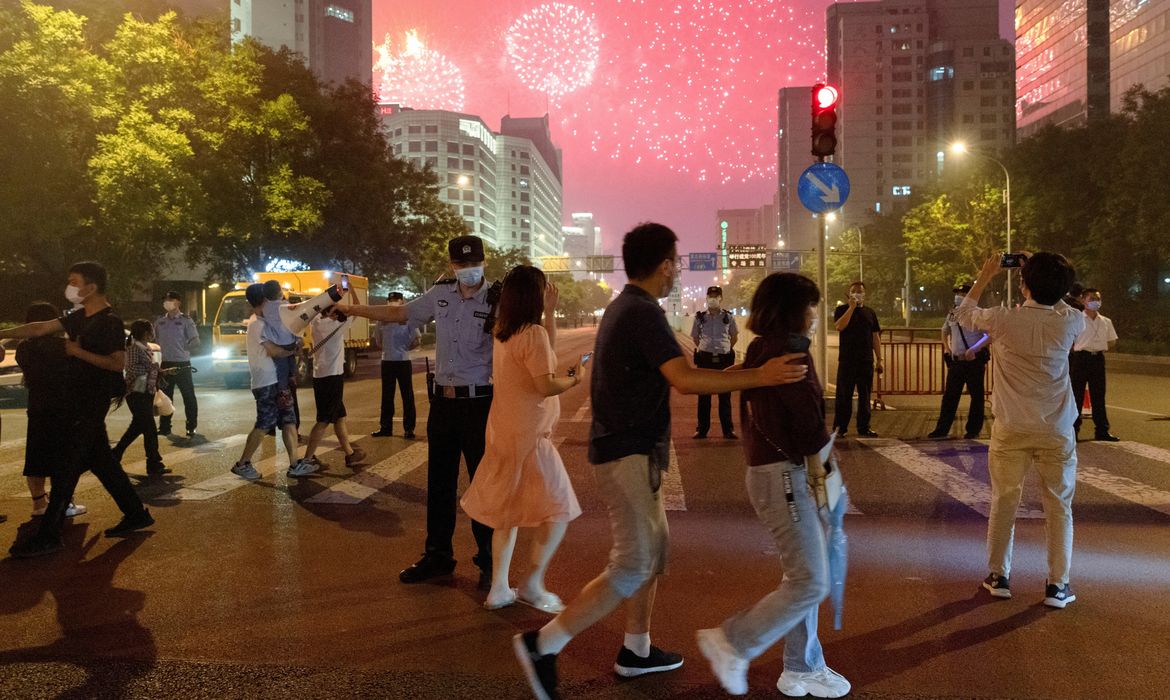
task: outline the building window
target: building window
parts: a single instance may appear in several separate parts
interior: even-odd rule
[[[969,114],[962,114],[962,123],[967,124],[973,124],[975,120],[973,115]]]
[[[438,161],[436,157],[427,157],[425,160],[425,166],[433,168],[437,167]]]
[[[421,134],[422,130],[421,125],[409,125],[408,128],[408,134]]]
[[[530,208],[529,206],[525,206],[521,205],[520,210],[521,215],[530,215]]]
[[[408,152],[413,153],[418,153],[422,151],[422,143],[417,141],[410,141],[408,147]]]
[[[423,131],[427,134],[437,134],[439,130],[437,125],[426,125]]]
[[[937,66],[930,69],[929,76],[929,80],[934,81],[938,81],[953,78],[954,76],[954,68],[950,66]]]
[[[913,106],[908,103],[900,103],[892,105],[892,114],[901,115],[911,114],[913,110]]]
[[[447,142],[447,152],[450,154],[459,154],[460,150],[459,144],[455,142]]]
[[[402,153],[402,146],[404,146],[400,143],[398,143],[394,145],[394,152],[396,155]]]
[[[896,83],[903,82],[911,82],[913,79],[913,72],[894,72],[892,75],[892,81]]]
[[[475,192],[470,189],[466,189],[462,191],[462,199],[465,201],[475,201]]]
[[[521,202],[529,202],[530,200],[530,194],[527,192],[521,192],[519,198]]]
[[[446,192],[447,192],[447,198],[449,202],[454,202],[460,200],[460,194],[458,189],[454,188],[448,188]]]
[[[878,115],[882,115],[883,113],[883,106],[879,105],[875,107],[875,114]]]
[[[348,9],[334,5],[328,5],[325,10],[325,15],[328,17],[332,17],[345,22],[354,23],[355,21],[354,13]]]
[[[241,22],[240,18],[233,18],[231,24],[231,30],[233,33],[237,33],[241,32]]]
[[[529,153],[525,151],[521,151],[520,154],[520,158],[526,160],[530,159],[530,155]]]
[[[912,191],[911,185],[896,185],[892,187],[892,196],[910,196]]]
[[[520,168],[520,174],[523,175],[528,175],[530,174],[530,170],[529,166],[525,165],[521,165]]]
[[[476,152],[475,150],[475,146],[471,144],[463,144],[462,149],[462,154],[469,156],[474,156]]]
[[[425,152],[438,152],[438,141],[425,141]]]
[[[475,170],[475,165],[474,161],[465,159],[462,162],[462,169],[474,172]]]
[[[462,208],[463,215],[466,216],[474,217],[476,210],[474,206],[464,205]]]

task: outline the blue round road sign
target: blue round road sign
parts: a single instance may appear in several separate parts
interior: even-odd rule
[[[839,209],[847,200],[850,190],[850,185],[848,177],[843,169],[833,163],[814,163],[801,174],[797,184],[797,193],[802,204],[810,211],[817,214]]]

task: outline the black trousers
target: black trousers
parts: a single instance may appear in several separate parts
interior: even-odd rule
[[[486,427],[492,397],[453,399],[435,397],[431,402],[427,425],[428,445],[427,537],[425,550],[428,555],[453,558],[453,539],[458,505],[457,496],[460,456],[466,461],[469,477],[473,479],[484,453]],[[490,571],[492,567],[492,528],[473,520],[472,529],[478,551],[474,561],[481,570]]]
[[[721,370],[734,364],[734,353],[729,353],[725,355],[701,352],[695,352],[695,358],[696,366],[700,368]],[[728,435],[733,433],[731,398],[731,393],[723,393],[718,395],[718,412],[723,434]],[[698,407],[697,432],[706,435],[710,427],[711,407],[711,395],[699,395],[698,400]]]
[[[977,359],[969,361],[948,360],[945,387],[938,419],[936,424],[935,433],[949,433],[963,392],[965,388],[971,399],[965,430],[965,435],[978,435],[982,430],[985,418],[984,378],[986,362]]]
[[[871,417],[870,396],[873,382],[874,366],[871,354],[863,360],[853,358],[843,357],[839,360],[837,373],[834,424],[842,433],[847,429],[852,415],[852,399],[855,389],[857,394],[857,431],[862,432],[869,430]]]
[[[412,379],[413,367],[411,360],[399,361],[385,361],[381,361],[381,405],[380,426],[383,431],[390,431],[395,413],[394,398],[395,386],[397,386],[402,398],[404,431],[413,432],[416,425],[416,411]]]
[[[58,476],[52,478],[50,500],[38,531],[39,536],[58,537],[65,519],[65,512],[72,499],[81,474],[87,469],[92,471],[125,516],[134,516],[143,512],[143,504],[134,490],[129,479],[114,457],[110,448],[105,421],[109,405],[107,401],[82,400],[67,410],[66,429],[62,437],[70,442],[65,467]]]
[[[165,384],[163,391],[173,402],[176,386],[182,397],[187,431],[194,431],[198,423],[198,406],[193,383],[193,375],[190,362],[161,362],[161,369],[178,368],[174,373],[165,375]],[[159,430],[164,433],[170,432],[173,416],[159,416]]]
[[[1077,419],[1074,424],[1076,430],[1080,429],[1082,422],[1080,411],[1086,386],[1088,387],[1096,436],[1100,437],[1109,433],[1110,426],[1107,415],[1105,394],[1106,386],[1105,357],[1104,353],[1092,353],[1081,351],[1075,351],[1070,354],[1070,376],[1074,398],[1078,411]]]
[[[127,448],[141,435],[143,439],[147,460],[147,472],[164,468],[163,461],[158,448],[158,438],[154,418],[153,397],[149,394],[132,392],[127,395],[125,401],[132,415],[132,421],[113,450],[114,458],[120,462]]]

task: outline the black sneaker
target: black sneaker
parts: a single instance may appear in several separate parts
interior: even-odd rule
[[[858,429],[858,437],[874,438],[879,437],[878,433],[870,429],[866,429],[862,430]]]
[[[947,438],[949,435],[949,431],[935,430],[928,434],[928,439],[936,440],[941,439]]]
[[[132,516],[126,516],[115,526],[105,530],[105,537],[119,537],[151,526],[156,522],[145,507],[141,512]]]
[[[989,591],[992,596],[1000,598],[1008,599],[1012,597],[1010,589],[1009,578],[991,573],[982,583],[982,587]]]
[[[693,434],[692,438],[697,440],[702,439],[707,439],[707,432],[697,431]]]
[[[156,432],[160,436],[169,436],[173,434],[170,428],[161,428]]]
[[[389,437],[393,435],[392,429],[383,428],[371,434],[371,436],[376,438]]]
[[[419,561],[400,572],[399,578],[402,583],[409,584],[420,583],[438,577],[450,575],[454,570],[456,563],[453,559],[426,554]]]
[[[38,534],[22,542],[10,546],[9,553],[13,558],[20,559],[33,558],[52,554],[64,550],[63,540],[58,536],[45,537]]]
[[[1068,583],[1062,586],[1053,584],[1047,584],[1045,593],[1044,604],[1050,607],[1063,609],[1069,604],[1075,601],[1076,597]]]
[[[1111,442],[1119,442],[1120,438],[1107,432],[1106,433],[1098,434],[1094,437],[1094,441]]]
[[[677,653],[666,652],[656,646],[651,646],[650,654],[646,657],[640,657],[629,649],[623,646],[614,665],[614,671],[619,675],[625,677],[635,677],[652,673],[663,672],[677,669],[683,665],[683,657]]]
[[[733,431],[729,432],[725,432],[723,435],[724,439],[734,440],[738,439],[738,435]]]
[[[529,684],[537,700],[558,700],[560,696],[557,691],[556,654],[550,654],[540,655],[537,650],[538,631],[531,631],[513,636],[513,648],[515,655],[524,671]]]
[[[408,430],[404,432],[404,438],[410,440],[415,440],[416,436],[413,430]]]

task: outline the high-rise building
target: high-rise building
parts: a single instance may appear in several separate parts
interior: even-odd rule
[[[395,155],[411,161],[420,169],[431,168],[440,182],[440,199],[454,208],[464,218],[469,230],[497,247],[519,249],[531,258],[561,255],[563,250],[561,182],[543,156],[540,147],[528,138],[494,133],[479,116],[438,110],[415,110],[394,105],[380,105],[383,129]]]
[[[797,182],[803,171],[816,159],[810,154],[811,104],[812,86],[781,88],[778,98],[778,188],[775,202],[777,221],[777,247],[795,251],[812,250],[816,247],[817,223],[811,212],[804,207],[797,195]]]
[[[595,224],[593,213],[572,213],[571,218],[574,225],[561,227],[564,234],[564,252],[571,257],[578,258],[601,254],[600,228]]]
[[[846,169],[851,181],[850,199],[841,212],[845,225],[866,224],[871,214],[900,210],[917,188],[930,183],[938,176],[946,143],[957,139],[986,152],[996,152],[1012,144],[1015,132],[1013,58],[1011,43],[998,37],[998,5],[996,0],[882,0],[878,2],[835,3],[827,9],[827,80],[841,91],[836,163]]]
[[[372,0],[231,0],[230,9],[233,42],[249,36],[274,49],[285,47],[302,55],[309,68],[324,82],[341,83],[348,79],[353,79],[372,87],[373,54],[372,49]]]
[[[1161,89],[1170,84],[1170,0],[1112,0],[1110,15],[1110,76],[1109,87],[1111,111],[1120,111],[1125,92],[1135,85],[1141,84],[1150,91]]]

